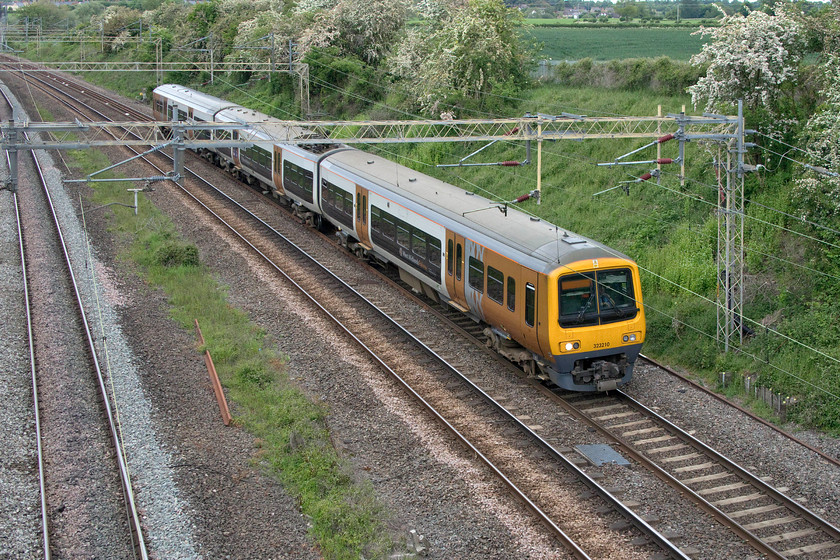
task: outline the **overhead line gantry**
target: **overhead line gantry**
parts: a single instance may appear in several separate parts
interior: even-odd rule
[[[273,142],[303,145],[326,144],[371,144],[437,142],[518,141],[537,142],[537,193],[541,188],[541,167],[542,143],[546,141],[605,139],[650,139],[649,146],[673,139],[679,143],[679,161],[685,162],[685,144],[694,141],[716,142],[727,155],[718,158],[719,178],[718,231],[718,339],[728,352],[731,343],[743,340],[744,178],[745,131],[743,113],[736,116],[711,115],[689,116],[683,113],[652,117],[591,117],[580,115],[528,115],[519,118],[499,119],[381,121],[270,121],[259,123],[205,123],[158,121],[130,122],[31,122],[11,121],[0,124],[0,143],[10,154],[15,169],[17,151],[29,149],[76,149],[111,146],[151,146],[153,151],[169,146],[173,149],[174,171],[170,179],[179,180],[183,173],[183,153],[187,149],[252,146],[255,141],[247,139],[233,140],[206,139],[195,133],[210,130],[245,130],[267,134]],[[299,132],[303,128],[309,130],[309,135],[290,137],[286,134],[291,130]],[[16,188],[16,174],[12,172],[8,188]],[[655,172],[640,176],[640,181],[655,177]],[[43,140],[40,133],[50,133]],[[643,163],[658,163],[658,159]]]

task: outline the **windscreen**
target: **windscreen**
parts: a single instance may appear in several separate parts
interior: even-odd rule
[[[633,293],[632,274],[628,268],[564,275],[559,278],[559,324],[564,327],[590,326],[631,319],[638,311]]]

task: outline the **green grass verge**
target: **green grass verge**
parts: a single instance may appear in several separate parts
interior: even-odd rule
[[[116,206],[109,208],[109,228],[125,244],[123,258],[134,264],[152,287],[163,290],[168,296],[172,316],[183,329],[192,330],[197,319],[233,409],[236,423],[256,437],[260,445],[253,458],[254,465],[273,475],[300,504],[301,512],[311,519],[311,536],[325,558],[336,559],[382,558],[394,547],[384,527],[386,512],[377,502],[371,485],[356,479],[350,466],[340,459],[333,448],[325,421],[327,413],[326,407],[311,401],[289,379],[286,369],[287,359],[262,329],[251,322],[245,313],[228,305],[224,290],[200,262],[197,247],[179,238],[172,223],[144,196],[140,196],[138,217],[132,209]],[[90,205],[99,206],[113,202],[132,203],[127,183],[96,183]],[[110,165],[105,156],[96,150],[75,150],[68,153],[70,163],[85,175]]]

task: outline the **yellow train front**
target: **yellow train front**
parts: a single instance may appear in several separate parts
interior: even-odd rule
[[[459,305],[487,325],[488,345],[533,375],[549,379],[563,389],[574,391],[609,391],[630,382],[645,336],[645,321],[638,267],[631,259],[595,241],[562,231],[542,222],[534,223],[529,219],[530,228],[519,224],[514,233],[508,233],[504,238],[519,240],[516,244],[489,242],[480,245],[464,237],[463,263],[459,263],[461,237],[454,234],[455,243],[447,248],[447,255],[453,255],[455,271],[447,285],[450,304]],[[495,217],[494,226],[498,231],[515,216],[510,212],[505,218]],[[463,282],[458,279],[458,268],[465,269]],[[531,238],[540,240],[529,245]]]
[[[563,265],[546,275],[545,291],[548,301],[544,309],[546,326],[540,337],[542,360],[539,367],[561,388],[579,391],[607,391],[629,382],[645,336],[645,323],[638,269],[634,263],[625,257],[613,255],[608,257],[591,258]]]

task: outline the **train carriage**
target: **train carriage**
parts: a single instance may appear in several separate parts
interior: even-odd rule
[[[275,195],[289,199],[296,213],[313,225],[321,225],[321,218],[335,227],[346,246],[358,254],[396,265],[402,278],[415,288],[456,308],[485,324],[489,342],[495,349],[531,373],[546,376],[562,388],[578,391],[606,391],[629,382],[646,333],[638,268],[631,259],[595,241],[571,233],[508,206],[465,191],[375,155],[335,144],[299,145],[294,140],[313,135],[301,127],[292,127],[262,114],[177,86],[161,86],[155,90],[155,117],[202,120],[212,113],[214,121],[248,123],[252,126],[241,134],[255,143],[243,151],[214,149],[221,162],[232,164],[251,184],[261,183]]]

